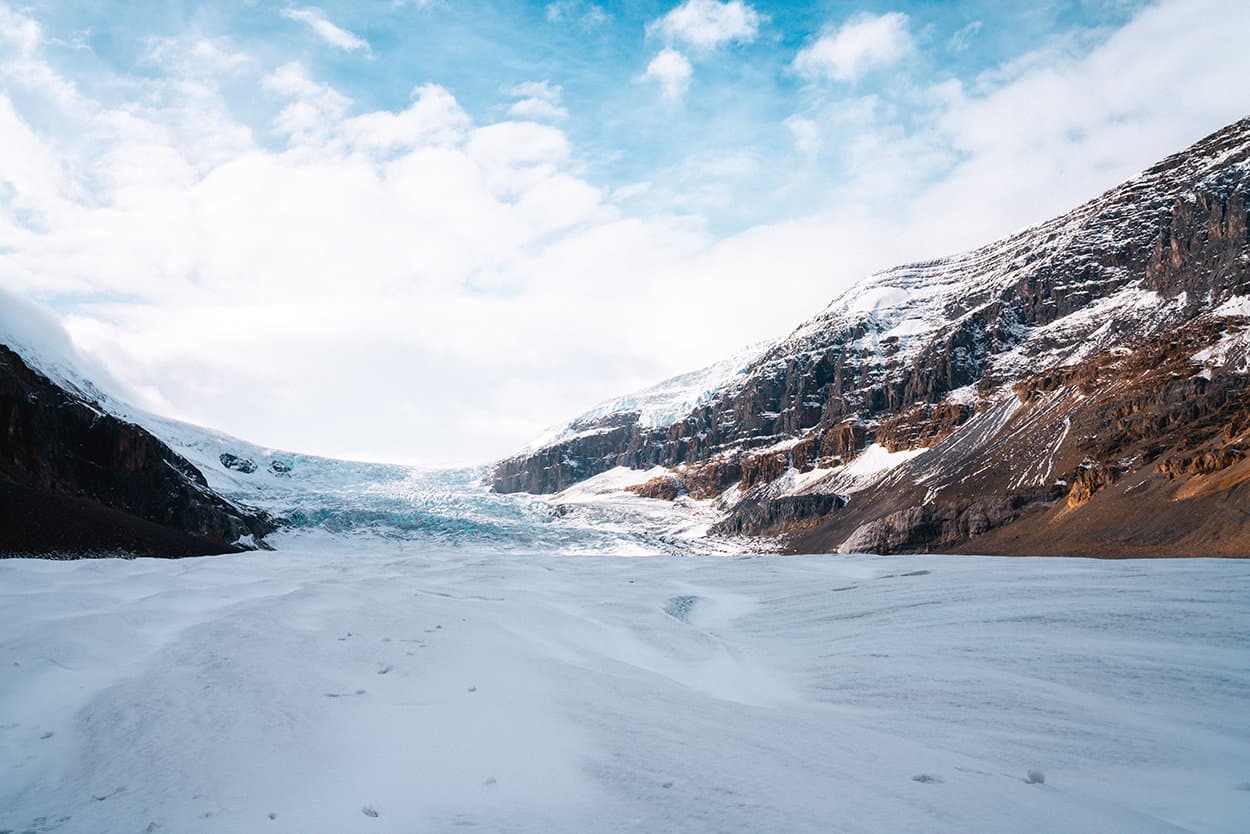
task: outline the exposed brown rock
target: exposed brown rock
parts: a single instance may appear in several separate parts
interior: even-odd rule
[[[973,413],[972,407],[957,403],[944,402],[935,404],[920,404],[884,421],[875,432],[875,441],[891,452],[928,447],[948,436],[966,421]]]
[[[1074,479],[1068,492],[1066,502],[1069,509],[1076,509],[1088,503],[1098,491],[1108,484],[1115,483],[1118,479],[1118,474],[1115,469],[1103,466],[1093,462],[1088,462],[1080,470]]]
[[[840,463],[851,460],[868,442],[868,434],[865,426],[857,420],[846,420],[835,425],[823,432],[820,448],[820,458],[825,461]]]
[[[674,475],[664,475],[649,480],[643,483],[626,487],[626,490],[642,497],[650,498],[667,501],[673,501],[680,495],[686,492],[685,484],[680,478]]]
[[[700,500],[716,497],[741,479],[741,467],[737,461],[737,456],[731,457],[717,457],[707,461],[682,467],[681,476],[691,497]]]
[[[888,486],[852,496],[849,507],[796,536],[791,545],[799,551],[832,550],[841,546],[881,553],[923,550],[1050,555],[1123,556],[1185,555],[1250,556],[1250,460],[1245,452],[1250,418],[1250,377],[1218,372],[1209,380],[1198,374],[1191,356],[1242,325],[1228,320],[1175,329],[1116,352],[1020,381],[1014,390],[1025,393],[1014,419],[1003,425],[1001,445],[986,444],[978,455],[970,455],[957,431],[910,464]],[[1019,488],[1022,470],[1027,475],[1047,437],[1061,437],[1065,441],[1051,452],[1053,484]],[[946,484],[935,503],[925,503],[925,487],[907,486],[922,473],[941,470]],[[946,460],[948,446],[958,454]]]
[[[742,473],[740,485],[743,490],[748,490],[758,485],[772,481],[784,474],[789,467],[789,453],[784,451],[742,455],[741,468]]]
[[[1230,446],[1222,448],[1187,454],[1175,454],[1159,461],[1156,468],[1170,479],[1187,476],[1208,474],[1225,469],[1244,459],[1247,455],[1242,449]]]

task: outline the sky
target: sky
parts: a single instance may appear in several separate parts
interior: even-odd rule
[[[1061,213],[1250,111],[1250,4],[1240,0],[949,0],[921,2],[518,2],[480,0],[321,0],[303,3],[68,0],[0,5],[0,287],[46,307],[62,320],[78,349],[106,368],[133,404],[278,448],[350,458],[436,465],[490,462],[603,400],[714,362],[751,344],[781,337],[870,271],[968,249]]]

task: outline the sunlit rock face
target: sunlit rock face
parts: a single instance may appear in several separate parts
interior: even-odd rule
[[[1065,215],[965,254],[886,270],[861,281],[789,335],[719,373],[692,374],[685,412],[657,420],[647,391],[579,419],[541,445],[496,465],[491,479],[495,491],[549,493],[618,466],[670,468],[692,495],[719,496],[729,529],[788,535],[789,546],[809,551],[848,547],[878,551],[942,549],[1166,556],[1196,542],[1209,555],[1237,555],[1250,549],[1244,516],[1221,509],[1228,502],[1246,505],[1247,384],[1250,307],[1250,118],[1229,126]],[[848,500],[793,502],[794,495],[839,494]],[[672,399],[672,383],[654,388]]]

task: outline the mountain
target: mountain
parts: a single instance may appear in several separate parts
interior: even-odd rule
[[[821,312],[717,381],[680,417],[658,423],[636,408],[600,409],[574,421],[554,440],[496,464],[490,480],[498,492],[552,493],[616,467],[670,470],[643,494],[714,501],[722,516],[713,533],[779,537],[791,551],[923,551],[1120,556],[1250,554],[1250,231],[1250,118],[1230,125],[1067,214],[965,254],[878,272],[843,293]]]
[[[182,556],[232,552],[264,546],[261,539],[275,528],[268,515],[228,500],[210,487],[202,471],[145,428],[125,418],[125,410],[86,378],[60,325],[32,306],[0,293],[0,458],[0,553],[78,555],[122,552],[139,555]]]

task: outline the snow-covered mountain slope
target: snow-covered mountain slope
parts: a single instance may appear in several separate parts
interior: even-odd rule
[[[178,561],[0,562],[0,830],[62,834],[114,832],[515,832],[1124,832],[1243,832],[1250,812],[1250,564],[1199,560],[1122,563],[953,557],[726,559],[499,558],[498,553],[402,549],[397,541],[364,547],[340,539],[334,547]]]
[[[77,355],[66,333],[50,314],[7,293],[0,291],[0,427],[0,552],[56,553],[61,554],[119,551],[173,556],[232,551],[253,546],[274,527],[267,518],[214,492],[198,469],[117,408],[110,396],[90,381],[86,367],[103,379],[107,375]]]
[[[753,345],[726,359],[699,370],[679,375],[637,392],[602,403],[579,416],[569,423],[549,429],[525,447],[530,452],[600,431],[603,418],[624,414],[636,415],[637,424],[642,427],[666,427],[679,421],[701,404],[745,380],[750,363],[763,351],[765,345]]]
[[[821,537],[801,536],[801,546],[827,548],[847,543],[852,532],[892,514],[907,535],[859,533],[855,542],[881,550],[963,545],[973,535],[1056,505],[1073,489],[1063,526],[1075,531],[1074,516],[1097,516],[1099,509],[1076,511],[1103,486],[1130,472],[1150,472],[1175,482],[1229,468],[1245,457],[1246,336],[1250,274],[1247,204],[1250,193],[1250,124],[1239,121],[1069,213],[967,254],[885,270],[850,288],[817,315],[749,361],[746,371],[669,425],[649,426],[628,408],[578,423],[579,433],[497,464],[492,483],[497,491],[551,492],[612,467],[668,467],[697,498],[724,495],[730,530],[757,532],[829,523]],[[1145,552],[1173,546],[1197,528],[1182,523],[1176,539],[1163,534],[1133,543],[1117,532],[1105,548],[1095,528],[1062,541],[1079,552]],[[867,448],[894,453],[927,449],[943,452],[895,459],[898,470],[848,482],[847,470]],[[1244,544],[1214,544],[1215,553],[1250,547],[1239,524],[1223,532]],[[1192,492],[1244,501],[1238,476],[1225,489]],[[999,508],[968,522],[969,502],[988,499]],[[1167,499],[1141,503],[1140,510],[1168,504],[1181,483],[1171,483]],[[906,520],[906,513],[951,516],[943,522]],[[866,496],[831,502],[802,496],[853,494]],[[1186,418],[1200,423],[1188,434],[1170,430]],[[858,512],[866,502],[881,510]]]

